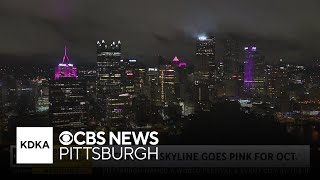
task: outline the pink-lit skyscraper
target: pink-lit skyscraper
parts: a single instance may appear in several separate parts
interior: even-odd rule
[[[82,129],[86,127],[88,107],[87,99],[86,88],[85,82],[77,77],[77,70],[68,58],[66,48],[63,56],[62,61],[55,69],[55,75],[54,79],[50,81],[49,88],[49,103],[50,101],[49,110],[49,116],[50,122],[57,132],[65,130],[77,130]]]
[[[254,66],[254,56],[257,49],[255,46],[251,46],[249,47],[245,47],[244,49],[246,53],[246,55],[244,63],[244,90],[246,94],[246,95],[250,95],[254,80],[253,76]]]
[[[65,46],[64,55],[62,59],[62,61],[55,69],[55,75],[54,79],[57,80],[58,80],[62,77],[72,77],[76,78],[77,76],[77,71],[76,67],[72,64],[71,63],[68,56],[67,55],[67,50]]]

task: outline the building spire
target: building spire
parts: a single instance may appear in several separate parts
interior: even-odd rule
[[[173,60],[173,62],[179,62],[179,60],[177,56],[175,56]]]
[[[64,49],[64,54],[62,62],[62,64],[65,64],[65,60],[66,58],[68,62],[66,63],[70,64],[70,61],[67,55],[67,50],[66,45]]]

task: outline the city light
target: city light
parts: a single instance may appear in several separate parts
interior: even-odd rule
[[[203,41],[207,40],[207,37],[202,35],[197,38],[201,41]]]
[[[149,68],[148,71],[158,71],[158,69],[156,68]]]
[[[122,94],[120,94],[119,97],[126,97],[131,95],[127,93],[126,93]]]

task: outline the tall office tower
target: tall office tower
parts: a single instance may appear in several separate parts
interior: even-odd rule
[[[264,56],[259,55],[255,46],[250,46],[252,47],[245,47],[246,55],[244,63],[244,90],[246,97],[253,97],[261,99],[262,98],[266,95],[266,69],[265,60]]]
[[[257,56],[254,61],[254,65],[253,80],[254,80],[253,84],[254,92],[254,96],[261,99],[262,98],[266,96],[266,68],[265,57],[261,55],[257,55]]]
[[[176,79],[175,78],[176,73],[175,72],[174,66],[171,62],[167,60],[162,57],[159,57],[159,74],[160,94],[160,101],[162,105],[166,106],[175,102],[176,102],[175,83]]]
[[[62,62],[56,67],[54,79],[50,81],[49,90],[49,100],[50,104],[49,109],[49,115],[50,121],[55,129],[59,131],[66,130],[78,130],[86,127],[87,117],[87,107],[86,96],[85,83],[78,79],[76,67],[71,63],[67,55],[66,48],[64,54]]]
[[[180,101],[184,101],[188,99],[187,88],[188,90],[187,86],[188,80],[187,82],[188,76],[188,70],[187,63],[182,61],[180,61],[177,65],[175,69],[176,73],[176,96]]]
[[[134,75],[135,73],[134,86],[135,90],[134,90],[136,95],[143,94],[148,94],[145,91],[145,87],[146,81],[145,83],[146,77],[146,70],[145,66],[142,66],[144,65],[138,63],[136,67],[135,66]]]
[[[85,65],[87,66],[78,67],[78,70],[79,80],[85,83],[85,91],[86,89],[88,112],[87,110],[89,122],[87,123],[88,125],[87,129],[93,129],[97,127],[97,122],[95,117],[97,113],[98,108],[97,110],[96,99],[96,70],[95,65]]]
[[[133,96],[128,93],[122,93],[124,94],[119,93],[121,94],[114,94],[108,95],[106,101],[107,101],[106,106],[107,125],[110,129],[114,129],[119,130],[122,128],[126,129],[133,122],[134,118],[132,103],[133,99]]]
[[[288,93],[288,82],[289,84],[288,77],[288,69],[286,65],[283,61],[282,59],[274,66],[272,74],[273,80],[273,84],[272,84],[274,88],[275,96],[275,97],[286,96]]]
[[[222,62],[220,62],[216,64],[216,81],[221,82],[225,77],[225,64]]]
[[[195,77],[199,82],[208,84],[208,83],[212,84],[216,79],[216,73],[215,54],[216,56],[215,47],[215,37],[210,37],[200,36],[197,41],[196,46],[196,52],[195,73]]]
[[[266,65],[266,70],[265,68],[266,74],[266,91],[267,97],[271,99],[275,99],[276,97],[275,82],[276,84],[275,80],[276,82],[275,73],[275,67],[271,65]]]
[[[308,90],[313,87],[320,87],[320,58],[318,58],[312,61],[313,62],[311,66],[310,64],[308,67],[308,75],[306,79],[305,86],[306,89]]]
[[[135,90],[135,75],[136,77],[135,70],[137,62],[135,59],[122,59],[121,61],[120,59],[120,64],[122,76],[121,83],[121,88],[123,93],[129,93],[132,95],[134,94]]]
[[[156,67],[150,67],[149,69],[148,67],[146,82],[147,95],[153,104],[158,104],[160,101],[160,91],[159,74],[159,69]]]
[[[225,66],[225,70],[224,79],[233,79],[240,75],[240,71],[239,66],[240,68],[239,59],[239,52],[240,50],[239,45],[239,41],[235,37],[231,36],[227,38],[224,43],[224,50],[223,61]]]
[[[33,95],[35,99],[35,111],[38,112],[48,112],[49,108],[49,103],[50,105],[49,98],[49,83],[47,79],[43,78],[41,79],[34,79],[32,82]]]
[[[224,95],[228,97],[235,97],[239,96],[240,92],[241,86],[243,86],[243,82],[242,77],[243,79],[242,63],[240,63],[240,52],[239,41],[236,36],[230,35],[224,40],[224,44],[223,65],[223,74],[222,78],[223,86],[225,90],[225,94]]]
[[[171,62],[174,68],[175,74],[174,83],[175,99],[177,100],[176,102],[180,101],[181,99],[181,88],[185,88],[183,87],[181,87],[181,79],[182,79],[181,75],[183,75],[183,69],[186,69],[186,63],[179,60],[177,56],[175,56],[172,60]],[[185,77],[186,79],[186,76]]]
[[[107,113],[107,104],[110,95],[115,96],[121,93],[121,78],[122,70],[120,66],[121,54],[121,41],[115,42],[110,43],[112,44],[108,44],[103,40],[97,42],[97,71],[96,90],[97,102],[99,109],[98,118],[102,120],[102,124],[106,126],[108,116]]]
[[[183,84],[187,83],[188,74],[188,70],[187,63],[182,61],[180,61],[177,68],[178,69],[177,71],[179,76],[178,81],[179,79],[179,83],[183,83]]]
[[[275,65],[273,69],[272,78],[273,76],[273,82],[272,84],[274,88],[274,92],[275,92],[273,101],[276,103],[275,109],[279,112],[288,112],[290,108],[289,89],[289,85],[288,68],[287,63],[285,63],[281,58]]]
[[[96,71],[95,67],[87,66],[85,67],[83,67],[79,68],[78,66],[78,70],[79,78],[86,83],[86,90],[89,98],[94,99],[96,96],[95,89],[96,91]]]
[[[210,37],[200,36],[197,41],[196,46],[196,58],[194,74],[193,97],[195,104],[195,109],[200,111],[209,109],[210,98],[214,97],[214,83],[218,80],[217,73],[217,66],[215,62],[215,54],[216,56],[215,47],[215,37]]]
[[[254,47],[245,47],[244,50],[246,51],[246,55],[244,63],[244,89],[246,96],[251,96],[251,91],[253,87],[253,80],[254,64],[254,60],[256,53],[257,48],[253,46]]]
[[[102,121],[102,125],[112,129],[115,128],[124,128],[130,125],[130,120],[132,120],[132,95],[134,91],[134,75],[133,68],[136,60],[129,60],[126,62],[122,61],[121,56],[121,42],[113,42],[108,45],[104,40],[97,42],[97,84],[96,89],[97,97],[97,101],[99,108],[98,119]]]

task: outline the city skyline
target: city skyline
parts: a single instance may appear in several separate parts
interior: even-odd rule
[[[99,0],[0,0],[0,81],[0,145],[2,164],[8,174],[101,174],[105,175],[172,174],[224,174],[247,175],[268,174],[306,174],[320,167],[320,35],[320,26],[314,21],[320,17],[320,1],[282,0],[151,0],[119,0],[115,1]]]
[[[319,62],[312,65],[296,65],[280,60],[272,65],[265,63],[265,57],[254,44],[240,50],[246,53],[246,61],[239,59],[238,41],[232,38],[224,43],[225,49],[224,63],[215,60],[216,42],[214,37],[200,36],[194,46],[198,64],[191,64],[176,56],[170,59],[159,56],[157,65],[151,67],[143,65],[140,60],[125,58],[122,54],[122,40],[100,40],[96,42],[96,66],[86,65],[70,64],[75,62],[73,57],[69,57],[66,47],[55,66],[35,64],[31,66],[15,65],[16,66],[4,65],[0,67],[0,89],[1,94],[0,103],[1,137],[0,142],[11,142],[15,137],[15,126],[52,126],[56,132],[67,130],[73,131],[106,130],[116,131],[123,130],[145,130],[154,129],[160,132],[165,139],[163,143],[172,143],[170,136],[175,136],[175,143],[200,143],[199,139],[205,139],[202,129],[207,128],[214,131],[213,137],[220,137],[210,142],[215,144],[220,142],[221,137],[227,138],[229,143],[236,142],[233,136],[242,137],[240,142],[268,143],[275,142],[271,136],[276,130],[281,142],[288,143],[291,138],[298,143],[313,143],[319,141],[318,131],[320,119],[319,101]],[[259,131],[260,139],[255,135],[246,136],[248,132],[255,134]],[[231,127],[237,129],[231,133],[227,130]],[[196,134],[197,139],[189,137]],[[299,133],[302,126],[304,133]],[[305,135],[310,138],[302,139]]]
[[[93,2],[83,1],[70,1],[66,2],[58,1],[43,1],[32,0],[27,2],[9,1],[0,1],[1,18],[5,25],[0,27],[0,38],[2,42],[0,49],[0,58],[20,63],[45,61],[54,62],[59,55],[61,46],[66,45],[72,49],[69,55],[82,62],[95,63],[95,42],[100,39],[122,39],[124,50],[123,55],[141,59],[147,63],[155,63],[153,56],[162,55],[170,57],[179,56],[194,60],[194,43],[199,35],[214,35],[217,39],[217,59],[222,60],[223,55],[222,40],[230,33],[238,36],[242,43],[241,47],[254,44],[261,49],[266,56],[266,61],[275,61],[281,58],[290,62],[301,62],[310,61],[318,56],[319,38],[316,32],[320,29],[312,21],[320,16],[314,4],[310,4],[300,1],[272,1],[252,2],[244,0],[240,1],[204,1],[200,3],[196,1],[169,1],[156,1],[152,3],[145,1],[133,2],[129,1],[121,2],[113,2],[97,1]]]

